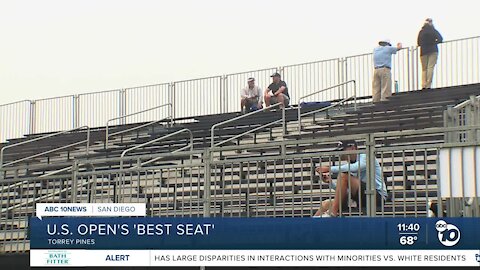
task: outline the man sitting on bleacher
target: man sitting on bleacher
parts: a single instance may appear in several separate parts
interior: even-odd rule
[[[257,86],[255,84],[255,78],[251,77],[247,79],[248,86],[241,90],[241,109],[243,114],[246,113],[254,111],[262,108],[262,102],[263,104],[262,97],[262,93],[261,89]]]
[[[331,180],[330,174],[338,174],[337,184],[335,190],[335,195],[334,199],[323,202],[321,208],[316,212],[315,217],[321,216],[324,217],[334,217],[339,215],[340,205],[341,203],[342,209],[346,209],[348,206],[349,191],[352,200],[356,201],[357,205],[362,208],[366,207],[366,199],[367,163],[367,154],[345,154],[340,156],[341,161],[348,161],[351,163],[338,166],[320,166],[315,169],[321,175],[323,181],[329,183]],[[376,197],[376,206],[381,206],[387,198],[387,193],[386,186],[383,180],[381,168],[379,163],[375,158],[375,186],[377,192]],[[338,143],[337,151],[353,151],[358,149],[356,142],[351,140]]]
[[[288,88],[285,82],[281,80],[281,75],[278,73],[275,73],[269,77],[272,77],[272,82],[268,87],[265,92],[264,97],[265,103],[267,107],[274,104],[281,103],[280,107],[285,107],[289,105],[290,99]]]

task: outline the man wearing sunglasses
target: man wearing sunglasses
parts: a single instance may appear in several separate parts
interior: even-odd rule
[[[348,163],[338,166],[321,166],[316,168],[316,172],[322,176],[322,180],[327,183],[331,182],[330,174],[338,174],[335,190],[335,196],[333,200],[324,201],[320,209],[316,212],[315,217],[334,217],[339,215],[341,208],[345,210],[348,206],[348,199],[350,198],[355,201],[360,208],[366,207],[366,195],[367,169],[367,155],[354,153],[352,154],[340,154],[340,161],[345,161]],[[379,206],[386,200],[387,196],[386,186],[383,180],[381,169],[379,162],[375,159],[375,175],[376,205]],[[358,150],[357,142],[351,140],[339,142],[336,150],[341,151],[353,151]]]

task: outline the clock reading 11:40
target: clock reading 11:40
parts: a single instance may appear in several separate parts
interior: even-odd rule
[[[418,232],[420,229],[420,224],[416,223],[404,224],[406,223],[400,223],[396,225],[398,226],[397,227],[399,232]]]

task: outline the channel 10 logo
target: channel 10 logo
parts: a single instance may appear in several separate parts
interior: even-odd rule
[[[460,238],[460,231],[455,225],[446,223],[444,220],[440,220],[436,222],[435,227],[438,232],[438,238],[439,240],[444,246],[451,247],[455,245],[459,242]]]

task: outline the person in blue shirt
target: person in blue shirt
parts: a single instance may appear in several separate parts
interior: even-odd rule
[[[320,209],[316,212],[314,216],[330,217],[339,215],[341,208],[345,210],[348,206],[348,199],[350,198],[357,203],[360,208],[366,207],[366,197],[367,167],[367,158],[366,154],[347,154],[339,156],[342,161],[349,161],[349,163],[338,166],[321,166],[316,168],[317,173],[322,174],[322,180],[327,183],[332,182],[330,174],[338,174],[337,183],[335,189],[335,196],[333,200],[327,200],[323,202]],[[382,206],[387,198],[387,193],[386,186],[383,180],[381,167],[379,163],[375,158],[375,178],[376,202],[376,206]],[[348,140],[339,143],[337,150],[342,151],[353,151],[358,149],[356,142],[352,140]]]
[[[391,62],[391,56],[397,52],[397,51],[402,49],[402,44],[398,42],[397,47],[392,47],[389,39],[384,39],[379,42],[379,46],[374,49],[373,53],[374,71],[372,87],[372,98],[374,103],[381,101],[386,101],[388,96],[389,98],[392,93],[392,79],[391,70],[392,66]]]

